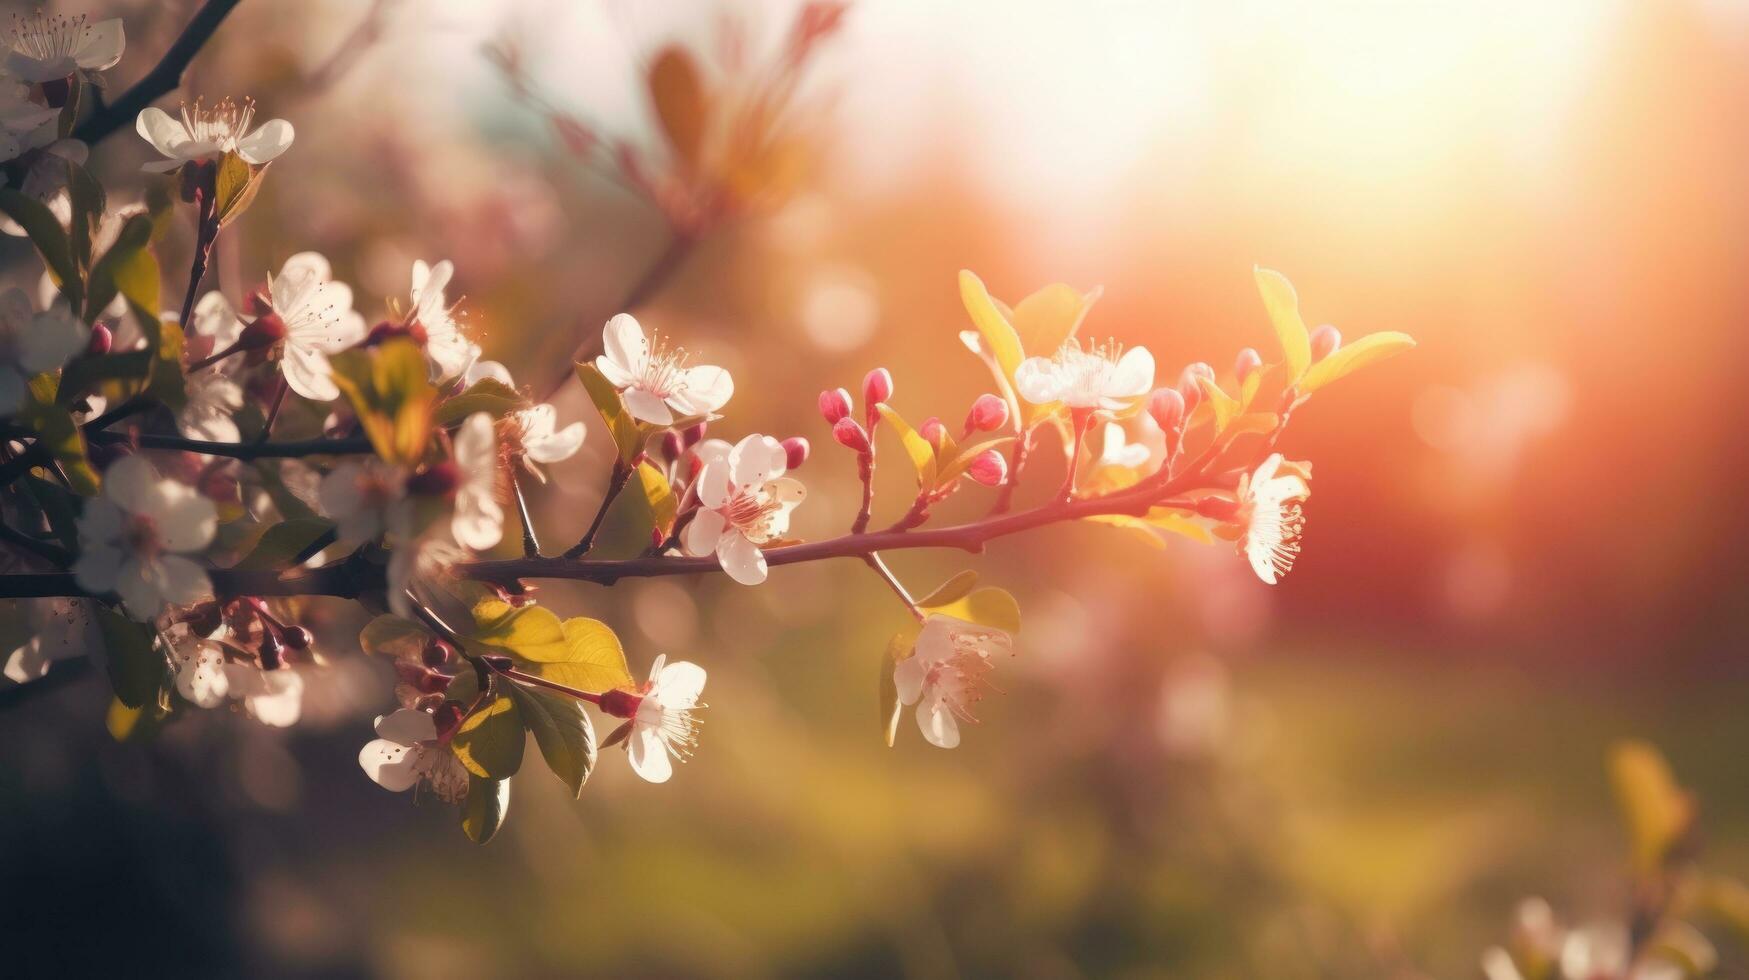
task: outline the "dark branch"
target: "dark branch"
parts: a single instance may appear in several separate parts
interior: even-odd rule
[[[179,87],[185,69],[240,0],[207,0],[155,67],[114,101],[100,107],[74,129],[74,138],[93,145],[121,127],[132,124],[139,112],[158,99]]]
[[[374,451],[368,439],[361,437],[333,438],[327,437],[293,441],[232,443],[190,439],[178,436],[155,434],[131,435],[125,432],[97,431],[87,433],[88,441],[99,444],[136,444],[145,449],[185,451],[203,455],[249,460],[272,458],[297,458],[320,455],[350,455],[367,454]]]

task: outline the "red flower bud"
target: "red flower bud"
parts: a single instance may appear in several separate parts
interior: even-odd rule
[[[1313,330],[1310,335],[1311,358],[1313,362],[1320,361],[1339,350],[1342,340],[1339,330],[1332,325],[1324,324]]]
[[[1235,374],[1239,382],[1243,383],[1251,374],[1262,366],[1262,358],[1254,348],[1247,347],[1242,349],[1236,357],[1235,366]]]
[[[246,351],[263,350],[276,344],[285,338],[288,329],[277,313],[269,312],[262,315],[244,327],[236,344],[236,349]]]
[[[782,441],[782,445],[786,453],[786,467],[790,470],[797,470],[805,463],[809,456],[811,448],[810,444],[805,437],[796,436],[788,438]]]
[[[970,430],[989,432],[999,430],[1007,424],[1009,417],[1009,406],[1007,401],[995,395],[986,393],[979,396],[974,402],[968,414],[965,427]]]
[[[980,484],[991,487],[1000,486],[1006,481],[1008,470],[1006,458],[995,449],[988,449],[979,453],[971,462],[966,471],[968,476]]]
[[[684,448],[689,449],[703,440],[708,430],[708,424],[704,421],[700,421],[682,431],[682,443]]]
[[[861,454],[870,453],[871,445],[867,431],[856,421],[847,417],[839,419],[834,425],[833,430],[834,439],[843,446]]]
[[[87,353],[94,356],[100,356],[106,354],[113,348],[113,334],[106,325],[99,323],[93,325],[87,347]]]
[[[1186,399],[1176,388],[1161,388],[1154,391],[1150,397],[1147,408],[1150,415],[1162,430],[1169,432],[1177,430],[1182,424],[1186,409]]]
[[[836,426],[838,422],[849,415],[853,408],[849,393],[844,388],[840,388],[820,392],[818,403],[820,413],[830,425]]]
[[[458,467],[453,461],[445,460],[432,465],[425,470],[408,478],[405,486],[409,493],[425,496],[446,497],[454,494],[461,481],[461,475]]]
[[[446,691],[453,679],[452,676],[429,668],[421,664],[399,659],[394,665],[398,678],[404,683],[421,694],[439,694]]]
[[[889,401],[894,391],[894,384],[892,376],[886,368],[876,368],[868,373],[863,380],[862,391],[864,403],[872,412],[872,406]]]
[[[1181,374],[1177,387],[1184,400],[1186,412],[1194,410],[1203,398],[1203,389],[1196,379],[1203,376],[1212,382],[1215,378],[1215,374],[1211,366],[1204,362],[1195,362],[1185,367]]]
[[[244,298],[244,312],[249,315],[260,316],[271,312],[271,298],[265,286],[253,290]]]
[[[216,180],[217,168],[216,162],[209,160],[187,162],[178,170],[179,182],[179,195],[181,200],[188,203],[195,202],[197,195],[212,195]]]
[[[679,457],[684,450],[683,438],[679,432],[671,429],[665,431],[661,439],[659,451],[662,459],[667,462],[671,462]]]
[[[932,416],[924,421],[918,431],[927,442],[939,452],[946,443],[948,436],[947,430],[939,418]]]

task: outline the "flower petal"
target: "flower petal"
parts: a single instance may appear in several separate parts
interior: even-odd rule
[[[287,344],[284,349],[285,356],[280,361],[281,370],[290,388],[304,398],[320,402],[332,401],[339,396],[339,390],[332,379],[332,369],[325,354],[313,348]]]
[[[727,525],[725,519],[718,511],[707,508],[698,510],[683,532],[682,537],[683,546],[688,553],[695,556],[703,556],[713,554]]]
[[[719,539],[717,551],[720,565],[733,580],[744,585],[758,585],[766,580],[768,573],[767,560],[758,546],[741,533],[732,532]]]
[[[158,475],[144,458],[138,455],[127,455],[113,462],[104,473],[104,495],[125,510],[131,512],[152,512],[162,500]]]
[[[173,158],[174,165],[179,166],[182,160],[178,148],[189,141],[190,135],[179,121],[158,107],[147,107],[136,117],[136,132],[163,155]]]
[[[1021,363],[1015,371],[1015,390],[1025,400],[1034,404],[1047,404],[1061,399],[1061,388],[1051,360],[1043,357],[1032,357]]]
[[[359,753],[359,763],[369,778],[384,788],[394,792],[403,792],[413,787],[418,782],[417,757],[411,746],[387,739],[379,738],[366,743]]]
[[[269,163],[287,150],[292,145],[295,134],[292,124],[282,119],[272,119],[237,142],[238,154],[248,163],[258,165]]]
[[[648,357],[648,341],[641,326],[631,314],[621,313],[611,318],[604,327],[603,336],[604,358],[619,371],[624,380],[618,380],[610,375],[609,380],[622,387],[631,383],[631,379],[643,373]],[[604,376],[609,373],[604,369]]]
[[[706,670],[699,665],[685,661],[677,661],[665,665],[658,676],[656,686],[658,703],[665,708],[678,708],[687,709],[695,707],[706,681]]]
[[[718,366],[702,365],[682,371],[682,389],[669,398],[670,405],[684,416],[708,415],[723,407],[733,395],[734,385],[729,372]]]
[[[1117,362],[1100,395],[1110,398],[1129,398],[1146,394],[1153,386],[1155,374],[1155,362],[1151,353],[1144,347],[1139,346],[1128,349]]]
[[[667,403],[653,392],[640,387],[629,387],[624,392],[623,399],[628,412],[636,419],[658,425],[665,426],[673,424],[675,418]]]
[[[651,783],[663,783],[671,778],[673,770],[672,761],[658,732],[650,727],[636,727],[633,732],[628,743],[628,755],[631,766],[637,775]]]
[[[89,26],[74,53],[74,58],[78,67],[90,71],[101,71],[114,66],[121,59],[125,44],[125,39],[122,22],[118,17],[93,23]]]
[[[961,739],[957,720],[942,698],[938,697],[919,703],[916,715],[920,730],[927,741],[940,748],[949,749],[956,747]]]
[[[438,737],[434,718],[426,712],[408,708],[401,708],[387,716],[378,716],[375,725],[375,731],[380,738],[404,745],[410,745],[422,741],[433,741]]]

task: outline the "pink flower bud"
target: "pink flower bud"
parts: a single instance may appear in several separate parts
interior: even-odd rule
[[[840,444],[861,454],[868,454],[871,449],[871,444],[866,430],[854,420],[849,418],[841,418],[833,425],[833,438]]]
[[[818,405],[820,413],[830,425],[836,426],[839,421],[849,416],[853,408],[849,392],[843,388],[821,391],[819,396]]]
[[[1231,498],[1222,496],[1207,496],[1197,501],[1196,509],[1198,514],[1204,517],[1224,522],[1231,521],[1238,513],[1239,505],[1237,501]]]
[[[461,481],[460,470],[453,461],[445,460],[432,465],[425,470],[408,478],[406,482],[406,488],[409,493],[422,496],[447,497],[454,494]]]
[[[451,701],[445,701],[434,711],[434,719],[437,731],[440,739],[446,739],[453,735],[465,718],[465,709],[459,702]]]
[[[1176,388],[1161,388],[1154,391],[1150,397],[1147,408],[1150,415],[1163,431],[1174,432],[1182,425],[1186,409],[1186,399]]]
[[[681,434],[672,429],[665,431],[661,439],[659,452],[664,461],[671,462],[679,457],[684,450],[683,440]]]
[[[798,436],[785,439],[781,444],[786,454],[786,466],[788,470],[797,470],[805,463],[809,456],[811,447],[807,439],[803,437]]]
[[[1332,325],[1324,324],[1313,330],[1310,335],[1311,358],[1313,362],[1320,361],[1339,350],[1342,340],[1339,330]]]
[[[938,453],[946,443],[948,436],[948,432],[939,418],[933,416],[925,420],[918,431],[920,435],[936,449]]]
[[[1202,388],[1196,379],[1200,376],[1212,381],[1216,378],[1213,368],[1205,362],[1195,362],[1185,367],[1181,374],[1177,387],[1184,400],[1186,412],[1193,411],[1203,398]]]
[[[1235,363],[1235,375],[1241,384],[1254,372],[1262,367],[1262,358],[1254,348],[1246,347],[1241,350],[1237,356]]]
[[[109,328],[103,324],[99,323],[93,325],[87,347],[87,353],[94,356],[100,356],[106,354],[113,348],[113,335]]]
[[[995,395],[986,393],[981,395],[975,400],[967,417],[966,429],[988,432],[999,430],[1007,424],[1009,416],[1009,407],[1007,401]]]
[[[972,460],[966,471],[971,478],[982,485],[993,487],[1000,486],[1006,481],[1008,470],[1006,458],[993,448],[981,452]]]
[[[244,327],[236,344],[237,349],[245,351],[262,350],[271,347],[285,338],[287,331],[285,323],[276,313],[269,312],[262,315]]]
[[[684,448],[689,449],[703,440],[709,427],[705,421],[700,421],[682,431],[682,443]]]
[[[894,383],[890,372],[884,368],[876,368],[868,373],[863,380],[862,391],[864,403],[872,410],[872,406],[889,401],[894,391]]]

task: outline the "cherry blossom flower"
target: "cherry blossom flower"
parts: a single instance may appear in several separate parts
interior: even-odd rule
[[[551,405],[542,403],[508,413],[498,428],[509,454],[520,457],[525,468],[544,483],[545,475],[537,464],[551,464],[570,458],[580,449],[586,434],[582,422],[574,422],[562,428],[557,427],[556,411]],[[492,380],[514,389],[514,382],[510,373],[501,363],[494,361],[478,361],[468,367],[463,376],[463,387],[470,387],[481,380]]]
[[[153,106],[142,110],[136,120],[137,133],[168,159],[146,163],[142,169],[147,172],[162,173],[177,169],[186,163],[213,159],[234,151],[247,163],[258,166],[267,164],[288,150],[294,139],[293,124],[281,119],[272,119],[250,132],[255,109],[253,100],[246,99],[240,104],[227,98],[212,106],[203,106],[200,100],[182,105],[179,119]]]
[[[175,683],[178,693],[196,707],[213,708],[227,701],[231,692],[222,640],[230,634],[228,628],[222,626],[210,637],[200,637],[184,624],[177,624],[168,632],[173,662],[176,666]]]
[[[368,776],[379,785],[393,792],[403,792],[423,782],[443,802],[454,803],[465,797],[469,784],[468,772],[446,742],[439,739],[435,721],[429,713],[410,708],[401,708],[387,716],[379,716],[375,723],[377,738],[365,744],[359,755],[359,763]]]
[[[630,764],[637,775],[651,783],[663,783],[672,777],[672,760],[687,761],[697,743],[698,722],[693,713],[705,707],[698,699],[706,680],[705,669],[684,660],[667,665],[665,655],[659,655],[652,665],[650,678],[631,716],[631,729],[627,746]]]
[[[715,553],[723,570],[742,585],[757,585],[767,578],[768,566],[760,546],[783,536],[788,530],[790,514],[804,499],[807,491],[799,481],[784,477],[788,455],[779,440],[758,434],[747,436],[731,448],[720,440],[709,440],[699,446],[698,455],[703,464],[696,485],[701,506],[682,534],[686,551],[698,557]]]
[[[53,141],[56,135],[53,128],[45,125],[58,118],[59,110],[30,101],[28,87],[0,78],[0,162],[13,160],[26,151]]]
[[[225,683],[230,697],[241,701],[247,714],[264,725],[282,728],[295,725],[301,716],[302,701],[305,685],[303,677],[295,670],[284,667],[266,671],[250,663],[233,663],[224,664]]]
[[[476,361],[467,368],[463,375],[463,388],[470,387],[481,380],[494,380],[508,387],[516,386],[508,369],[502,363],[492,360]]]
[[[64,303],[59,301],[44,312],[36,312],[23,290],[15,287],[0,293],[0,415],[12,414],[24,403],[29,379],[40,373],[57,369],[70,357],[84,348],[89,338],[90,329],[70,315]]]
[[[281,367],[290,389],[313,401],[331,401],[340,395],[327,356],[354,346],[367,335],[363,317],[352,309],[352,291],[348,285],[332,280],[329,261],[317,252],[302,252],[288,258],[277,277],[269,276],[267,299],[271,311],[249,326],[253,327],[272,317],[278,321],[266,329],[280,328],[280,338],[274,345],[282,357]]]
[[[3,71],[8,75],[32,84],[62,79],[77,72],[104,71],[119,62],[125,46],[125,37],[121,20],[117,17],[92,23],[84,16],[50,16],[39,13],[33,17],[15,17],[12,34],[8,42]]]
[[[134,618],[145,619],[156,615],[165,603],[188,603],[211,591],[206,571],[182,554],[200,551],[212,541],[217,523],[215,505],[186,484],[160,478],[147,461],[135,454],[118,460],[106,470],[102,495],[88,501],[77,523],[83,551],[71,568],[80,587],[97,594],[116,592]]]
[[[445,289],[453,275],[453,264],[445,259],[432,266],[418,259],[413,263],[409,319],[420,326],[425,334],[424,349],[430,364],[430,381],[442,383],[464,375],[480,356],[481,348],[464,333],[452,306],[446,305]]]
[[[233,377],[236,361],[222,358],[201,370],[185,372],[186,401],[178,416],[178,426],[184,435],[194,438],[223,442],[237,442],[241,436],[234,417],[244,405],[243,389]],[[185,357],[193,363],[216,351],[226,349],[237,341],[244,326],[222,293],[213,291],[204,295],[195,307],[185,337]],[[173,319],[178,313],[165,312],[164,317]]]
[[[1150,415],[1144,413],[1137,416],[1138,440],[1130,442],[1124,425],[1114,421],[1106,423],[1104,430],[1105,440],[1100,459],[1100,464],[1151,473],[1164,460],[1166,452],[1166,435]]]
[[[729,401],[735,387],[726,369],[707,365],[686,367],[688,356],[684,349],[668,350],[659,337],[653,350],[640,324],[630,313],[615,315],[603,329],[604,352],[594,363],[608,381],[622,391],[627,411],[641,421],[664,426],[674,423],[677,419],[711,415]]]
[[[917,704],[916,720],[925,739],[940,748],[953,748],[960,743],[959,723],[976,721],[970,709],[990,686],[987,675],[994,669],[994,657],[999,653],[1012,654],[1012,636],[1005,631],[976,624],[943,614],[932,614],[925,620],[911,656],[895,664],[894,681],[900,704]]]
[[[0,620],[22,623],[25,629],[13,639],[20,644],[7,654],[0,674],[12,681],[20,684],[43,677],[54,662],[83,655],[102,641],[85,599],[56,598],[32,601],[15,600],[0,604]]]
[[[1253,473],[1242,479],[1238,489],[1239,509],[1236,521],[1242,531],[1238,546],[1260,579],[1268,584],[1274,584],[1291,569],[1300,551],[1300,539],[1304,522],[1301,503],[1309,494],[1309,486],[1301,476],[1294,474],[1277,474],[1283,463],[1283,456],[1277,452],[1264,460]]]
[[[336,523],[336,531],[342,541],[360,543],[372,541],[387,530],[405,534],[410,518],[407,509],[406,473],[403,468],[374,457],[342,463],[321,478],[317,491],[319,510]]]
[[[1020,364],[1015,373],[1015,387],[1020,396],[1034,404],[1062,403],[1072,409],[1121,411],[1130,407],[1153,388],[1155,365],[1152,355],[1143,347],[1133,347],[1126,351],[1115,342],[1083,348],[1077,339],[1069,338],[1052,357],[1031,357]]]
[[[499,543],[503,534],[504,512],[496,497],[498,453],[491,415],[478,411],[467,418],[456,432],[453,443],[455,463],[460,472],[461,479],[456,491],[451,530],[458,545],[478,551],[490,549]]]

